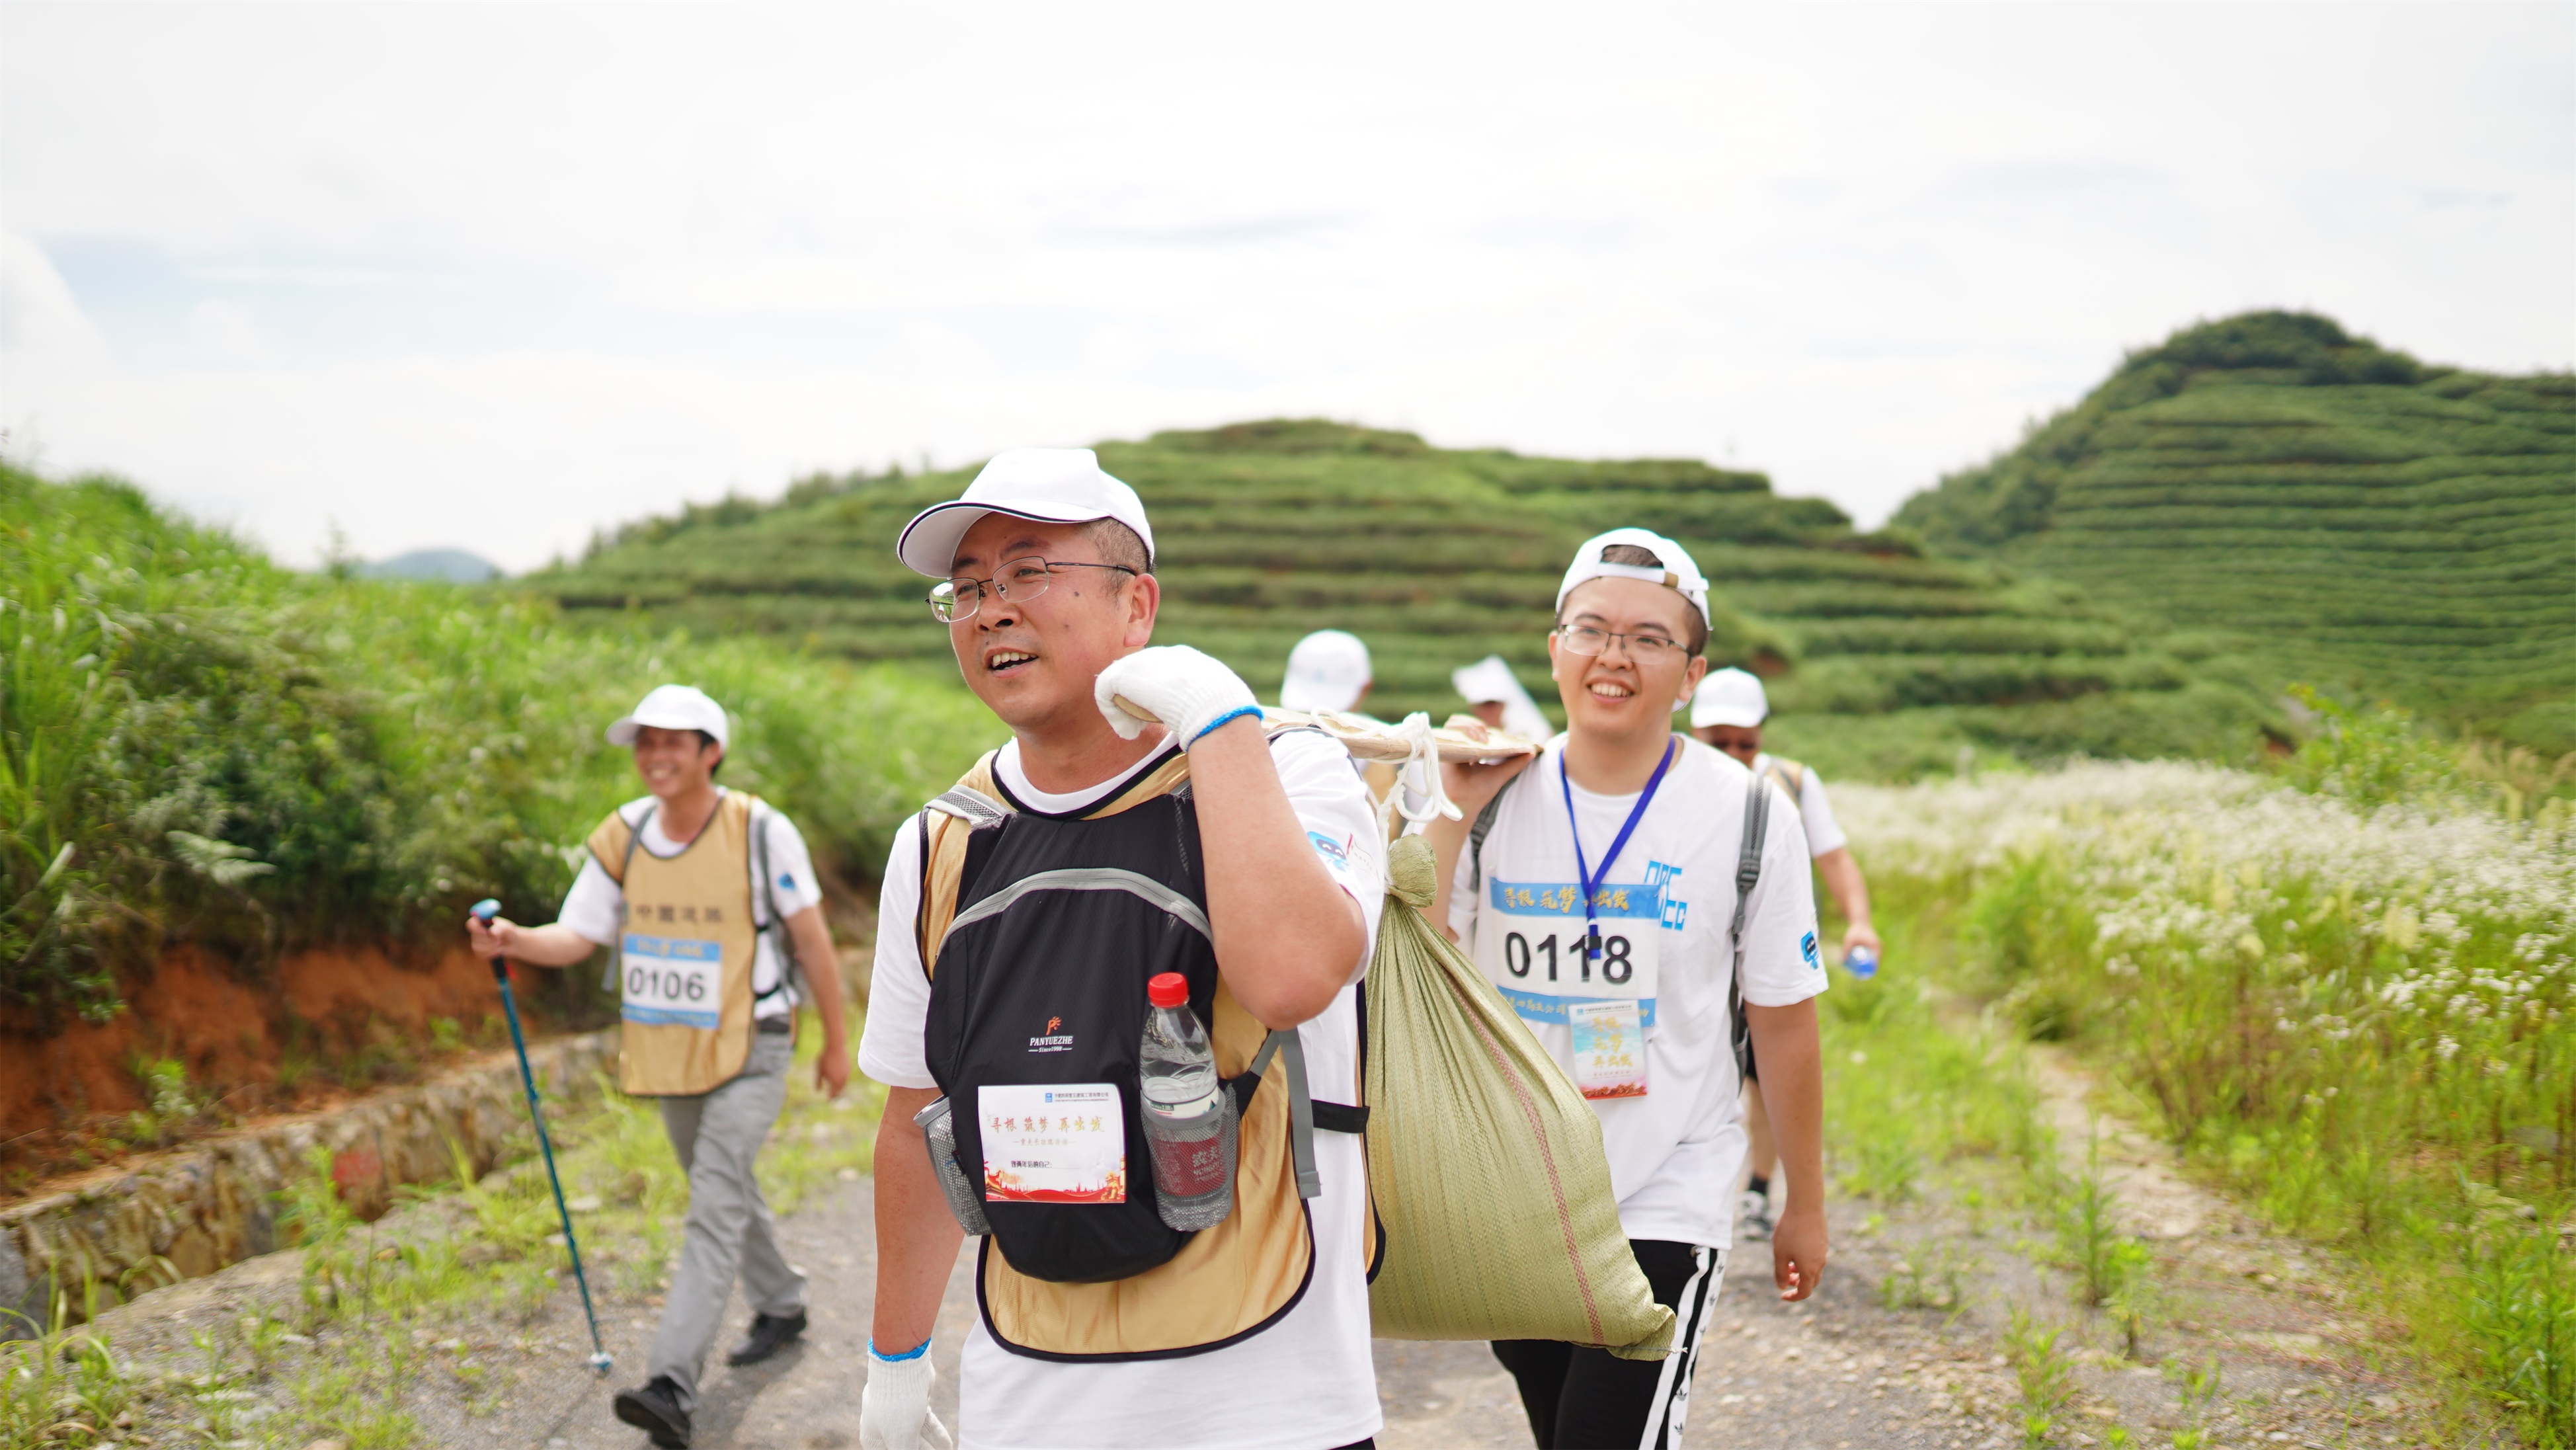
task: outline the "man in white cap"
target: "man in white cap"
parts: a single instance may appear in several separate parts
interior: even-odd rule
[[[1215,1447],[1312,1450],[1367,1444],[1379,1425],[1366,1284],[1371,1244],[1356,1107],[1359,1071],[1357,997],[1384,888],[1374,813],[1340,746],[1316,730],[1270,736],[1250,688],[1220,662],[1187,646],[1151,646],[1161,591],[1142,502],[1086,449],[1021,449],[994,457],[960,499],[928,509],[905,528],[897,552],[923,575],[965,681],[1012,737],[898,832],[887,865],[861,1069],[890,1088],[875,1151],[877,1276],[860,1430],[862,1450],[916,1450],[948,1443],[930,1409],[932,1332],[963,1232],[979,1235],[977,1311],[961,1360],[959,1440],[989,1450]],[[1197,1069],[1145,1079],[1140,1052],[1148,1006],[1172,993],[1205,1033],[1226,1092]],[[1146,1095],[1160,1123],[1209,1123],[1204,1155],[1147,1143]],[[1232,1112],[1240,1128],[1230,1173],[1207,1114]],[[1219,1185],[1231,1193],[1213,1230],[1197,1219]],[[1191,1187],[1185,1211],[1164,1198],[1179,1173]],[[1271,1050],[1291,1067],[1251,1070]]]
[[[1291,649],[1280,693],[1280,704],[1286,709],[1312,713],[1329,713],[1355,710],[1374,684],[1371,657],[1363,640],[1343,630],[1326,629],[1307,634]]]
[[[1821,1144],[1822,1078],[1814,996],[1825,989],[1802,833],[1785,800],[1744,766],[1672,729],[1706,668],[1707,584],[1681,546],[1643,529],[1617,529],[1584,543],[1561,582],[1548,656],[1568,728],[1533,760],[1444,768],[1448,793],[1467,818],[1426,828],[1441,866],[1434,910],[1597,1110],[1624,1231],[1657,1299],[1676,1311],[1674,1354],[1661,1362],[1620,1360],[1602,1350],[1545,1341],[1498,1342],[1492,1349],[1513,1376],[1539,1447],[1678,1446],[1695,1359],[1731,1244],[1731,1195],[1744,1154],[1734,1023],[1739,1001],[1772,1089],[1791,1191],[1772,1243],[1775,1287],[1785,1302],[1812,1294],[1827,1261]],[[1745,890],[1747,846],[1758,868]]]
[[[689,1180],[689,1207],[682,1251],[648,1362],[648,1381],[615,1396],[614,1412],[660,1447],[687,1447],[703,1369],[738,1274],[754,1316],[748,1335],[727,1357],[736,1367],[767,1359],[806,1328],[806,1277],[786,1261],[753,1168],[783,1103],[799,998],[790,964],[800,969],[824,1029],[816,1085],[833,1098],[846,1088],[851,1066],[837,967],[807,846],[792,821],[755,797],[715,784],[730,733],[721,705],[693,686],[660,685],[606,731],[610,743],[629,747],[649,793],[612,811],[588,840],[588,853],[554,925],[467,921],[474,952],[548,967],[575,965],[601,946],[614,947],[610,983],[621,996],[620,1087],[631,1094],[659,1097],[666,1130]]]
[[[1839,958],[1859,972],[1864,961],[1874,966],[1880,948],[1864,879],[1816,772],[1800,763],[1762,751],[1762,728],[1768,713],[1767,695],[1758,677],[1740,668],[1712,671],[1701,683],[1692,702],[1693,735],[1772,780],[1798,808],[1814,865],[1847,923]],[[1738,1206],[1738,1221],[1749,1237],[1765,1237],[1773,1228],[1768,1198],[1777,1149],[1758,1080],[1745,1084],[1751,1144],[1750,1173]]]
[[[1471,712],[1485,724],[1532,741],[1546,741],[1555,731],[1501,655],[1492,655],[1452,672],[1453,687],[1467,700]]]

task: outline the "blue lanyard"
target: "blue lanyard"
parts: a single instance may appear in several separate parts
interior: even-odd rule
[[[1587,921],[1586,957],[1597,958],[1603,953],[1597,924],[1595,897],[1653,799],[1676,754],[1677,745],[1671,741],[1615,839],[1598,874],[1593,874],[1586,863],[1563,757],[1560,753],[1560,782],[1578,866],[1578,876]]]

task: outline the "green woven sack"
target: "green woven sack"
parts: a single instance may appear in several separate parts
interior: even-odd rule
[[[1375,1335],[1418,1340],[1551,1340],[1604,1348],[1623,1359],[1661,1359],[1673,1336],[1673,1310],[1656,1302],[1622,1232],[1597,1117],[1568,1077],[1470,961],[1419,914],[1433,901],[1434,859],[1428,841],[1413,835],[1389,846],[1389,897],[1366,982],[1368,1151],[1372,1195],[1386,1238],[1381,1266],[1370,1290]]]

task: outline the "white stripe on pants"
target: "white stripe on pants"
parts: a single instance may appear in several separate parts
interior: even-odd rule
[[[1640,1443],[1641,1450],[1680,1450],[1697,1353],[1723,1280],[1727,1251],[1703,1245],[1695,1248],[1695,1272],[1679,1296],[1674,1340],[1675,1352],[1666,1357]]]

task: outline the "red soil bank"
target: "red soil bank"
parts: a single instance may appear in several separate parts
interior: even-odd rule
[[[286,958],[272,975],[241,974],[190,945],[167,951],[149,976],[126,984],[127,1010],[103,1026],[76,1021],[60,1034],[40,1035],[27,1023],[0,1019],[0,1143],[150,1106],[132,1066],[138,1059],[174,1058],[184,1063],[192,1092],[204,1101],[275,1083],[290,1046],[317,1060],[336,1060],[372,1047],[427,1056],[432,1018],[451,1018],[470,1035],[498,1008],[488,966],[459,947],[430,965],[404,964],[374,949],[305,951]]]

